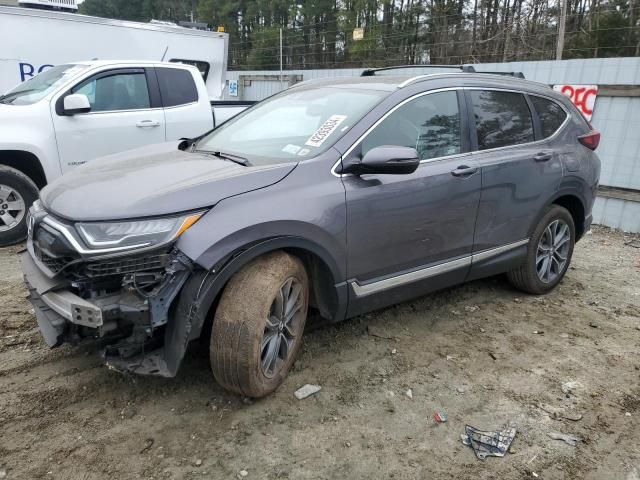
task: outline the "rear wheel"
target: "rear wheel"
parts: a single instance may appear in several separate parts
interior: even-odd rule
[[[211,366],[216,380],[227,389],[251,397],[263,397],[273,392],[285,379],[302,345],[302,337],[307,315],[309,288],[308,278],[303,264],[299,259],[284,252],[279,251],[264,255],[243,268],[231,278],[224,290],[216,311],[211,334],[210,351]]]
[[[543,216],[529,241],[526,260],[520,267],[509,272],[508,277],[511,283],[517,288],[526,292],[536,294],[543,294],[553,289],[563,279],[571,260],[575,242],[575,226],[571,214],[564,208],[558,205],[552,205]]]
[[[28,209],[31,205],[38,197],[38,188],[31,179],[19,171],[13,168],[4,166],[0,166],[0,247],[10,245],[25,239],[27,234],[27,224],[26,219]]]

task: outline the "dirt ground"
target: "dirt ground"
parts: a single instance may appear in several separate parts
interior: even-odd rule
[[[191,351],[177,379],[128,376],[106,369],[92,351],[67,347],[49,350],[41,339],[22,284],[14,248],[0,249],[0,479],[97,479],[162,478],[417,479],[640,479],[640,247],[640,238],[598,228],[577,245],[572,266],[561,286],[546,297],[527,296],[512,289],[503,278],[494,278],[454,288],[313,332],[307,335],[302,355],[285,384],[272,396],[254,403],[227,393],[215,384],[203,351]],[[504,458],[477,459],[460,438],[466,424],[491,431],[509,423],[518,429],[510,451]],[[306,382],[323,386],[319,393],[299,402],[292,393]],[[553,432],[571,434],[581,439],[576,447],[548,437]],[[435,411],[446,411],[447,423],[435,423]],[[576,382],[569,391],[561,390],[565,382]]]

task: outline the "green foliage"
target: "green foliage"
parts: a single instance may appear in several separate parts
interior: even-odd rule
[[[262,69],[277,69],[279,65],[279,31],[283,29],[283,58],[285,69],[377,66],[420,63],[458,64],[463,63],[550,59],[555,58],[559,16],[558,1],[540,0],[85,0],[80,9],[81,13],[106,17],[142,21],[153,19],[177,22],[188,19],[193,10],[196,20],[208,23],[213,29],[223,25],[230,38],[229,68]],[[640,4],[640,0],[566,0],[568,6],[564,58],[627,56],[640,55]],[[352,37],[353,28],[364,28],[364,39],[356,42]]]

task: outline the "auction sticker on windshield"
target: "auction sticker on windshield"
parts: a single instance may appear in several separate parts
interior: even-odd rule
[[[347,117],[346,115],[333,115],[327,119],[316,131],[305,143],[305,145],[315,147],[320,147],[322,144],[338,127]]]

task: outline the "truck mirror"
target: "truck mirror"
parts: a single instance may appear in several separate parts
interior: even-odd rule
[[[87,96],[83,94],[72,94],[64,97],[64,113],[67,115],[73,115],[81,113],[86,113],[91,110],[91,106],[89,100]]]

